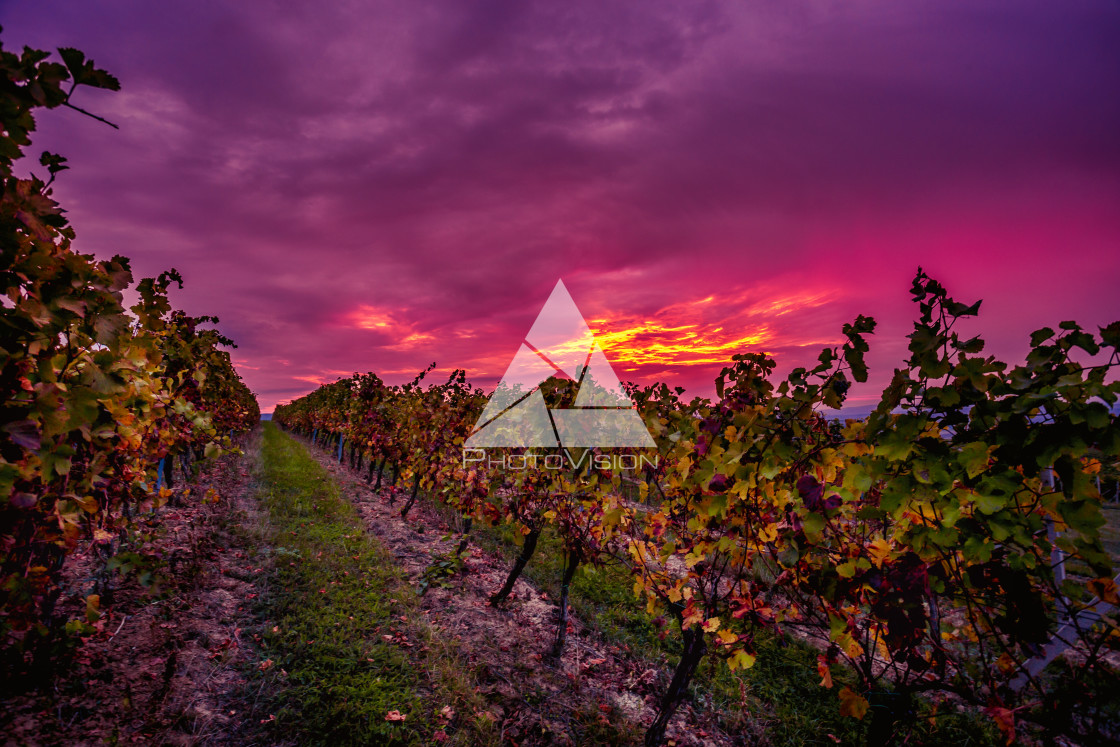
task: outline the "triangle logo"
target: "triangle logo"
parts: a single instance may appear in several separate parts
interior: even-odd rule
[[[494,391],[464,446],[470,448],[509,447],[656,447],[652,437],[563,283],[558,281],[504,375]],[[563,373],[576,382],[578,387],[574,407],[549,409],[539,387],[556,373]]]

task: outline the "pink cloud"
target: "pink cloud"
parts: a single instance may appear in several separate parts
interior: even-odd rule
[[[79,46],[123,81],[122,93],[82,92],[78,103],[122,124],[119,132],[65,110],[43,113],[33,150],[56,150],[71,159],[55,190],[76,228],[81,251],[131,256],[138,278],[178,266],[187,284],[173,299],[191,314],[218,314],[222,331],[237,341],[236,362],[265,410],[334,377],[371,369],[399,382],[436,360],[443,371],[462,367],[482,387],[497,382],[556,279],[564,278],[581,309],[611,339],[620,374],[671,380],[707,394],[721,355],[760,348],[777,356],[782,370],[807,362],[859,312],[880,319],[871,352],[872,384],[853,395],[865,401],[903,357],[912,314],[907,291],[920,264],[965,299],[985,298],[980,328],[999,355],[1021,356],[1030,330],[1068,317],[1099,325],[1120,316],[1114,293],[1120,273],[1120,48],[1113,42],[1120,18],[1107,0],[1050,3],[786,4],[757,8],[729,2],[593,5],[446,2],[431,10],[391,4],[279,10],[272,4],[103,7],[58,0],[0,8],[6,45]]]

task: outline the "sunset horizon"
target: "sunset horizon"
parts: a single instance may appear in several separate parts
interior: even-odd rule
[[[646,385],[658,379],[708,397],[716,374],[735,352],[773,353],[782,372],[810,362],[859,313],[877,318],[869,356],[871,382],[851,395],[869,402],[903,360],[914,313],[908,287],[919,265],[962,301],[984,300],[980,319],[991,354],[1019,361],[1034,329],[1070,318],[1091,326],[1111,322],[1120,274],[1120,63],[1104,29],[1120,25],[1115,6],[1097,2],[1022,5],[798,6],[766,10],[721,5],[604,7],[588,13],[498,3],[452,4],[432,17],[399,8],[274,12],[257,4],[109,10],[83,3],[45,2],[0,8],[6,41],[48,48],[75,46],[122,80],[122,92],[80,91],[75,103],[119,126],[119,130],[64,109],[40,115],[36,146],[70,158],[53,189],[75,227],[81,252],[130,256],[137,279],[177,267],[186,284],[172,299],[190,313],[217,315],[220,330],[239,344],[233,361],[266,412],[338,377],[369,370],[400,384],[435,360],[443,372],[461,368],[486,391],[497,382],[553,283],[563,277],[622,378]]]

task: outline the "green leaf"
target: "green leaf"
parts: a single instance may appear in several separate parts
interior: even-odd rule
[[[1120,347],[1120,320],[1099,329],[1101,337],[1103,343],[1114,348]]]
[[[993,514],[1001,510],[1007,504],[1007,497],[986,492],[976,493],[974,499],[978,509],[984,514],[989,515]]]
[[[988,463],[990,447],[981,442],[974,442],[965,445],[958,453],[957,458],[958,463],[964,468],[969,478],[975,477],[986,469]]]
[[[709,517],[717,517],[725,515],[727,511],[728,499],[728,495],[720,493],[708,497],[708,503],[705,512]]]
[[[806,537],[810,542],[815,543],[819,542],[825,525],[825,516],[814,512],[809,512],[802,520],[802,526]]]
[[[1090,500],[1065,500],[1058,503],[1059,512],[1066,523],[1072,528],[1085,535],[1094,536],[1105,523],[1098,502]]]
[[[66,164],[66,158],[60,155],[44,151],[41,155],[40,160],[40,164],[47,167],[49,175],[53,175],[69,168]]]
[[[1055,331],[1052,328],[1044,327],[1032,333],[1030,339],[1031,347],[1037,347],[1045,341],[1051,338],[1055,335]]]
[[[79,50],[72,48],[59,48],[59,53],[76,84],[111,90],[120,90],[119,80],[104,70],[95,68],[93,60],[86,60],[84,54]]]

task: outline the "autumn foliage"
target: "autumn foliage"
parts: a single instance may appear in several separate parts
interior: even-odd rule
[[[43,176],[20,177],[14,170],[35,128],[34,110],[70,107],[74,90],[81,86],[118,90],[119,83],[74,49],[59,49],[62,62],[51,61],[49,53],[26,48],[19,54],[0,49],[0,286],[0,567],[0,650],[4,672],[18,672],[32,656],[40,662],[68,637],[83,632],[83,621],[61,620],[55,612],[62,562],[81,540],[91,540],[109,557],[117,541],[130,531],[130,517],[142,508],[153,508],[167,499],[157,491],[159,464],[170,456],[206,457],[233,448],[233,436],[259,421],[257,402],[234,370],[224,346],[232,342],[202,325],[217,319],[191,317],[169,306],[168,286],[182,281],[174,270],[134,286],[140,301],[128,311],[122,293],[133,284],[128,258],[118,256],[104,261],[74,250],[75,233],[52,196],[53,179],[67,168],[64,157],[44,152],[38,161]]]
[[[774,381],[774,361],[760,352],[737,355],[715,381],[716,398],[684,400],[666,384],[630,390],[657,445],[656,466],[635,474],[612,472],[569,452],[563,469],[508,469],[506,457],[535,450],[491,450],[485,464],[464,464],[461,448],[485,401],[457,371],[447,383],[424,389],[421,376],[404,387],[387,386],[370,374],[336,382],[277,410],[276,421],[358,459],[385,466],[476,520],[509,523],[528,539],[510,579],[528,562],[542,527],[550,524],[562,539],[570,568],[581,562],[622,562],[634,576],[636,594],[650,612],[676,619],[683,652],[646,741],[658,745],[702,658],[716,655],[733,670],[750,668],[759,654],[753,642],[761,631],[796,636],[817,646],[820,686],[836,690],[838,710],[856,719],[870,718],[869,739],[883,744],[906,727],[920,693],[947,694],[986,710],[1011,740],[1019,717],[1077,707],[1067,699],[1080,688],[1056,688],[1042,670],[1061,650],[1075,649],[1082,662],[1073,679],[1091,678],[1107,670],[1103,656],[1116,645],[1116,624],[1107,613],[1116,602],[1115,561],[1101,546],[1102,500],[1093,476],[1120,453],[1115,372],[1120,362],[1120,322],[1091,333],[1070,322],[1032,334],[1030,355],[1015,367],[985,355],[982,338],[960,336],[959,323],[980,309],[954,301],[943,286],[919,270],[911,290],[919,311],[905,365],[897,370],[870,417],[842,422],[826,417],[867,374],[864,357],[876,324],[863,316],[843,328],[843,345],[823,350],[816,366]],[[624,482],[638,486],[638,501],[624,499]],[[547,382],[553,400],[565,385]]]

